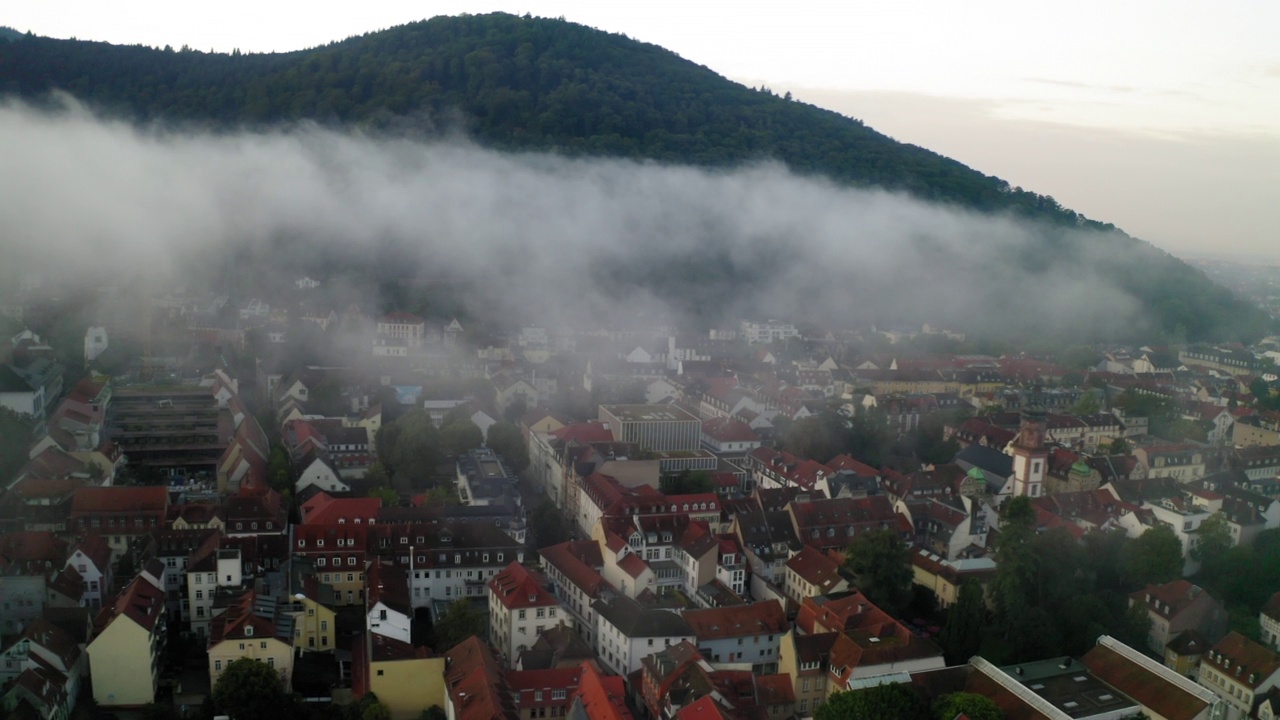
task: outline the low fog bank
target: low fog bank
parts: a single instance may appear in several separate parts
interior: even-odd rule
[[[546,323],[608,322],[637,315],[672,322],[719,322],[742,316],[766,315],[829,324],[932,322],[979,333],[1100,336],[1148,328],[1111,265],[1117,242],[1132,242],[1121,236],[1043,227],[1010,218],[983,216],[882,192],[848,189],[768,163],[722,172],[627,161],[570,159],[544,154],[502,154],[458,140],[420,142],[297,126],[267,132],[211,133],[107,120],[68,100],[53,109],[0,103],[0,254],[10,272],[35,272],[63,283],[119,282],[149,274],[175,275],[215,286],[230,274],[251,273],[257,282],[289,283],[304,270],[341,280],[350,293],[377,306],[375,279],[385,275],[447,279],[474,316]]]

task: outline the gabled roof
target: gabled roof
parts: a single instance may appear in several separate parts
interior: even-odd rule
[[[1134,592],[1129,595],[1132,602],[1144,605],[1148,610],[1156,613],[1167,620],[1174,619],[1199,599],[1217,604],[1217,601],[1208,596],[1201,588],[1184,579],[1180,579],[1160,585],[1148,585],[1145,589]]]
[[[375,562],[370,565],[366,578],[367,600],[370,608],[381,602],[389,608],[409,617],[413,617],[413,608],[411,603],[406,569]]]
[[[72,515],[83,515],[109,513],[158,513],[162,517],[167,510],[169,498],[167,488],[160,486],[111,486],[101,487],[92,486],[81,488],[74,493],[72,504]]]
[[[511,701],[511,696],[500,667],[489,649],[479,637],[472,636],[447,652],[445,678],[446,688],[456,712],[455,720],[518,720],[520,716]]]
[[[789,627],[785,612],[781,604],[776,600],[768,600],[745,605],[689,610],[685,611],[683,617],[692,629],[699,641],[770,634],[780,635],[785,633]]]
[[[840,564],[825,553],[807,544],[805,548],[788,560],[787,568],[798,575],[804,581],[817,587],[822,594],[839,583],[842,579],[839,573]]]
[[[634,720],[626,704],[626,691],[623,678],[619,676],[608,676],[603,674],[590,663],[583,663],[577,692],[573,698],[574,706],[580,706],[590,720]]]
[[[726,417],[717,417],[702,421],[702,433],[720,442],[756,442],[760,440],[759,435],[750,426],[738,419]]]
[[[592,608],[626,637],[631,638],[662,637],[690,637],[694,635],[691,626],[678,614],[669,610],[644,607],[634,600],[625,596],[616,596],[609,601],[597,600],[592,603]]]
[[[359,521],[372,524],[379,516],[382,503],[381,498],[334,498],[321,491],[305,502],[300,508],[303,524],[314,525],[337,524],[341,522],[352,523]]]
[[[276,626],[270,621],[253,613],[255,595],[254,591],[247,591],[231,603],[223,613],[214,617],[210,625],[209,648],[223,641],[250,638],[266,640],[276,638]]]
[[[42,572],[49,567],[57,567],[63,564],[67,555],[67,544],[48,531],[16,531],[0,535],[0,568],[12,572]]]
[[[1097,678],[1168,720],[1193,720],[1208,706],[1205,696],[1212,697],[1212,693],[1182,678],[1158,663],[1104,636],[1099,643],[1081,658],[1081,664]]]
[[[1201,664],[1212,667],[1235,682],[1256,691],[1263,684],[1280,671],[1280,654],[1261,644],[1251,640],[1236,631],[1232,631],[1201,657]]]
[[[1280,590],[1270,597],[1268,601],[1263,607],[1261,612],[1268,617],[1280,623]]]
[[[78,604],[82,599],[86,590],[86,584],[82,576],[74,566],[68,566],[62,569],[53,572],[46,578],[46,585],[48,592],[58,594]]]
[[[547,590],[547,579],[516,562],[512,562],[489,581],[488,586],[490,591],[508,611],[523,608],[555,606],[559,604],[555,596]]]
[[[112,555],[112,550],[104,537],[96,533],[90,533],[80,540],[72,550],[72,554],[79,552],[89,560],[99,572],[108,573]]]
[[[613,431],[600,422],[592,420],[587,423],[574,423],[550,432],[550,436],[566,442],[578,442],[582,445],[589,445],[594,442],[613,442]]]
[[[36,618],[28,623],[19,637],[9,647],[18,642],[25,640],[46,650],[57,658],[61,664],[61,670],[70,671],[80,657],[81,651],[76,642],[67,632],[43,618]]]
[[[598,542],[590,540],[580,540],[567,542],[541,549],[539,552],[544,562],[553,567],[589,598],[597,598],[601,590],[610,587],[600,574],[599,570],[603,565],[603,560]]]
[[[165,613],[165,591],[153,584],[144,575],[139,575],[118,595],[114,603],[104,607],[95,620],[95,636],[100,634],[111,623],[122,617],[127,618],[150,632]]]

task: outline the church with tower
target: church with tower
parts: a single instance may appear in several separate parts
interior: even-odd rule
[[[1022,412],[1020,429],[1010,448],[1012,452],[1014,477],[1012,491],[1012,497],[1026,496],[1034,498],[1039,497],[1044,493],[1044,481],[1048,465],[1049,451],[1045,444],[1047,427],[1047,416],[1045,411],[1035,406],[1030,406]]]

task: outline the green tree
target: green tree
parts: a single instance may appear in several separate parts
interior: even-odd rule
[[[847,552],[846,566],[856,577],[857,586],[869,600],[891,615],[897,615],[906,611],[912,595],[913,573],[910,562],[910,550],[893,529],[871,529],[856,537]]]
[[[955,720],[958,716],[963,715],[970,720],[1003,720],[1004,714],[993,700],[983,695],[965,692],[957,692],[940,697],[933,705],[933,716],[935,720]]]
[[[273,668],[262,662],[249,658],[242,658],[232,662],[225,668],[212,689],[211,697],[215,708],[220,714],[226,714],[238,720],[274,720],[280,717],[281,711],[291,705],[291,699],[284,687],[279,673]]]
[[[1100,391],[1090,390],[1083,393],[1072,408],[1072,412],[1077,415],[1092,415],[1101,411],[1102,407],[1102,403],[1100,397]]]
[[[908,684],[889,683],[855,691],[839,691],[834,693],[814,712],[814,720],[847,720],[855,718],[859,720],[923,720],[929,717],[927,705]]]
[[[269,458],[267,476],[270,487],[280,492],[293,488],[294,484],[293,470],[288,455],[282,446],[273,445]]]
[[[558,506],[548,498],[544,498],[535,508],[529,517],[529,523],[533,538],[539,548],[543,548],[562,543],[569,539],[569,527]]]
[[[1231,535],[1228,519],[1225,514],[1219,511],[1206,518],[1199,527],[1198,542],[1190,551],[1191,557],[1201,563],[1200,572],[1207,582],[1211,582],[1221,572],[1227,554],[1234,545]]]
[[[841,452],[842,444],[839,423],[835,414],[824,414],[802,418],[792,423],[785,432],[782,439],[783,448],[789,452],[800,457],[813,459],[819,462],[826,462]]]
[[[465,454],[469,450],[479,447],[484,444],[484,436],[479,427],[469,420],[464,420],[441,426],[439,433],[439,443],[441,452],[446,456],[455,457]]]
[[[1126,546],[1121,558],[1124,574],[1131,584],[1141,587],[1146,585],[1164,583],[1181,577],[1183,565],[1182,546],[1173,530],[1166,525],[1156,524]]]
[[[503,421],[496,423],[489,428],[486,443],[488,447],[501,456],[513,472],[521,473],[529,466],[529,455],[523,434],[518,426],[510,422]]]
[[[442,457],[439,433],[430,417],[424,410],[416,409],[385,425],[377,432],[376,443],[379,461],[395,481],[412,483],[422,481],[432,476]]]
[[[5,407],[0,407],[0,486],[7,487],[11,480],[27,461],[27,455],[34,426],[33,422],[28,416],[20,415]],[[0,373],[9,372],[7,368],[0,367]]]
[[[381,702],[374,702],[364,708],[361,716],[361,720],[392,720],[392,714],[390,708]]]
[[[1121,437],[1113,440],[1109,445],[1108,452],[1113,455],[1127,455],[1131,453],[1131,447],[1128,441],[1125,438]]]
[[[486,637],[487,629],[487,614],[473,606],[469,600],[461,599],[453,602],[433,627],[434,649],[438,652],[445,652],[472,636]]]
[[[960,586],[956,602],[948,611],[946,621],[939,639],[942,644],[948,665],[963,664],[979,652],[987,619],[987,610],[983,587],[979,582],[970,580]]]
[[[1142,648],[1146,646],[1151,627],[1151,619],[1145,605],[1141,603],[1132,603],[1121,616],[1121,621],[1109,634],[1133,648]]]
[[[383,507],[395,507],[399,505],[400,500],[400,496],[392,487],[385,485],[378,485],[369,489],[368,493],[368,497],[381,499]]]
[[[997,617],[1005,626],[1005,636],[1009,636],[1011,619],[1025,611],[1032,603],[1036,578],[1036,561],[1032,543],[1036,530],[1035,512],[1029,498],[1021,496],[1009,501],[1001,523],[996,555],[997,571],[992,583],[992,595]]]
[[[660,484],[663,492],[670,495],[693,494],[714,492],[715,489],[711,474],[704,470],[685,470],[678,474],[665,476],[661,480]]]

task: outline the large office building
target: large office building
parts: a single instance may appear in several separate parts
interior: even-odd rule
[[[696,451],[700,446],[701,425],[698,418],[674,405],[601,405],[599,409],[599,420],[608,425],[617,442],[634,443],[647,450],[662,453]]]

